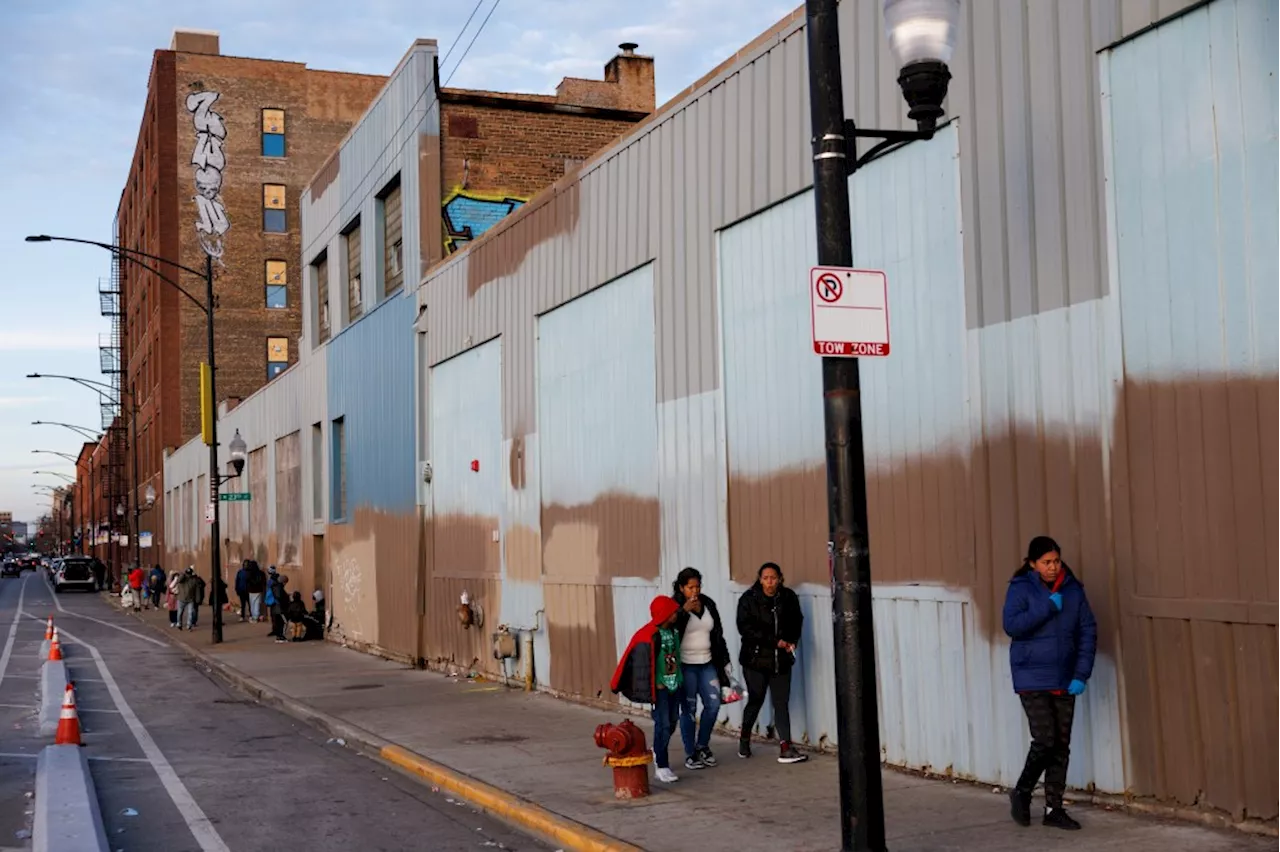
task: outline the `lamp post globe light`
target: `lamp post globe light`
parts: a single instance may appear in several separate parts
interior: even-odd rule
[[[859,367],[857,357],[822,357],[834,658],[842,852],[884,852],[886,845],[871,584],[871,567]],[[839,0],[806,0],[817,261],[820,266],[854,268],[849,201],[849,179],[860,167],[910,142],[932,138],[943,115],[960,12],[960,0],[883,0],[886,39],[899,67],[898,80],[914,130],[864,129],[845,117],[839,37]],[[857,139],[878,140],[859,157]]]
[[[153,507],[156,501],[157,496],[155,488],[152,484],[148,483],[144,492],[144,501],[147,508],[149,509]]]
[[[247,446],[240,433],[237,427],[232,439],[229,443],[230,461],[233,467],[236,477],[240,476],[245,465]]]
[[[943,114],[942,104],[946,96],[951,75],[948,68],[954,51],[960,14],[960,0],[886,0],[884,10],[886,33],[890,48],[900,68],[899,84],[909,107],[908,117],[917,122],[921,130],[935,128],[937,121]]]

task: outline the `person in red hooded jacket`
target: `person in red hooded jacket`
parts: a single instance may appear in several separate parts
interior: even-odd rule
[[[679,779],[669,766],[668,747],[678,721],[683,692],[683,676],[680,665],[679,637],[675,625],[680,608],[673,598],[664,595],[654,598],[650,605],[651,621],[634,634],[616,669],[611,682],[611,690],[638,704],[651,704],[654,724],[653,748],[656,778],[669,784]]]

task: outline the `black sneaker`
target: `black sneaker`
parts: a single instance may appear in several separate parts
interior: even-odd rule
[[[1031,800],[1031,795],[1012,787],[1009,792],[1012,819],[1022,826],[1031,826],[1030,810]]]
[[[790,742],[782,743],[780,753],[778,758],[778,762],[784,764],[791,764],[804,762],[808,760],[808,756],[800,752],[793,747]]]
[[[1045,826],[1074,831],[1082,828],[1081,824],[1075,820],[1061,807],[1054,808],[1050,807],[1046,807],[1044,812],[1043,825]]]
[[[743,759],[747,759],[752,757],[751,746],[749,740],[741,740],[739,745],[738,756]]]
[[[695,752],[695,754],[686,758],[684,764],[687,770],[699,770],[707,767],[699,752]]]
[[[706,767],[714,767],[717,765],[717,761],[709,747],[701,749],[698,755]]]

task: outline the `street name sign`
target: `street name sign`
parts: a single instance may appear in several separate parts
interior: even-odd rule
[[[251,494],[248,492],[224,492],[219,495],[220,502],[246,502],[251,500]]]

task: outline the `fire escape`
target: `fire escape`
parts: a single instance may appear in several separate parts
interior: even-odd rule
[[[105,474],[98,481],[102,483],[103,505],[98,508],[106,512],[107,518],[94,518],[95,533],[105,521],[113,539],[127,530],[126,519],[117,513],[116,506],[128,508],[126,425],[121,415],[121,389],[125,379],[123,372],[123,337],[125,329],[124,307],[122,303],[123,284],[123,262],[113,255],[108,281],[99,280],[100,311],[102,316],[111,318],[111,331],[99,335],[101,370],[112,389],[100,395],[100,417],[107,453]],[[118,245],[118,223],[113,221],[113,244]],[[116,549],[114,553],[124,553],[123,549]]]

